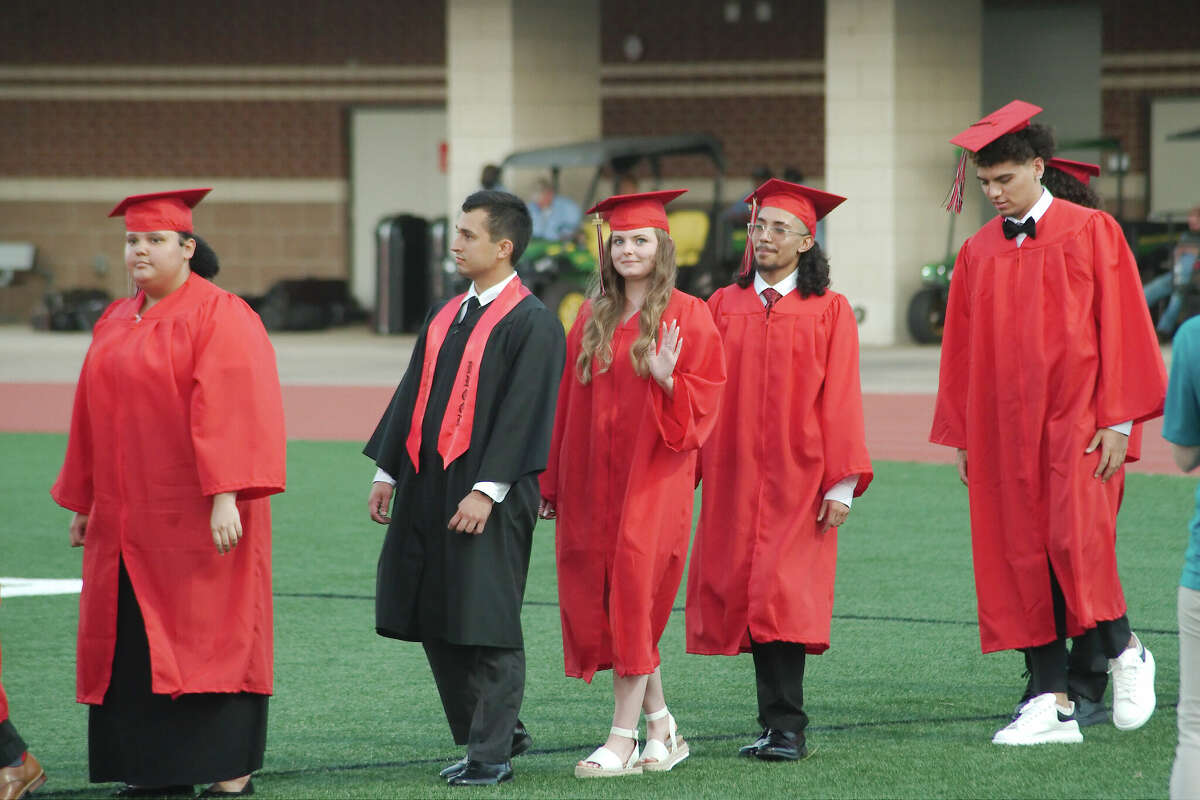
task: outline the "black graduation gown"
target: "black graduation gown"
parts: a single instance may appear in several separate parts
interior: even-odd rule
[[[540,494],[536,475],[546,468],[559,383],[565,357],[565,338],[560,321],[532,294],[519,302],[492,330],[481,358],[473,425],[468,449],[444,470],[437,449],[438,434],[466,343],[483,310],[476,310],[450,329],[440,350],[422,427],[419,473],[414,471],[405,446],[417,397],[431,312],[415,345],[409,366],[364,452],[397,481],[391,520],[377,567],[376,624],[379,635],[412,641],[439,639],[455,644],[523,648],[520,615]],[[510,482],[511,488],[504,501],[494,505],[482,535],[451,532],[446,528],[459,503],[478,481]]]

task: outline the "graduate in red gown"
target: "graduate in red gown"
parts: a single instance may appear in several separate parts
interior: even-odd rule
[[[1099,632],[1095,627],[1078,636],[1072,637],[1068,660],[1068,698],[1076,704],[1076,721],[1080,727],[1106,723],[1110,719],[1104,700],[1108,684],[1108,660],[1103,649]],[[1054,157],[1048,160],[1041,182],[1054,198],[1094,209],[1102,207],[1101,198],[1089,184],[1092,177],[1100,175],[1099,165]],[[1014,720],[1026,702],[1037,695],[1033,687],[1033,672],[1028,651],[1025,655],[1025,670],[1026,686],[1014,713]]]
[[[746,263],[735,284],[719,290],[708,301],[724,344],[729,373],[718,426],[701,452],[702,507],[689,573],[686,618],[688,652],[709,655],[753,654],[762,734],[757,741],[740,749],[741,755],[768,760],[795,760],[805,755],[803,680],[806,653],[821,653],[829,647],[838,527],[847,518],[853,497],[864,493],[873,476],[864,436],[856,318],[845,296],[829,290],[829,265],[813,236],[816,222],[845,199],[798,184],[770,179],[745,200],[753,206]]]
[[[1041,183],[1056,198],[1065,200],[1089,208],[1098,209],[1102,207],[1102,199],[1090,185],[1091,178],[1100,176],[1100,167],[1096,164],[1055,157],[1047,160]]]
[[[601,777],[669,770],[690,752],[665,704],[658,647],[683,575],[692,523],[695,466],[698,450],[714,427],[726,370],[719,337],[704,303],[673,288],[677,268],[664,205],[683,191],[613,196],[588,211],[604,214],[613,233],[601,250],[600,285],[581,309],[568,337],[567,366],[562,378],[549,465],[541,480],[543,518],[557,518],[556,555],[566,674],[589,681],[597,670],[613,669],[615,704],[612,727],[606,743],[575,766],[577,777]],[[647,713],[647,739],[644,753],[638,758],[638,710]]]
[[[1115,557],[1116,518],[1124,483],[1124,462],[1137,458],[1141,423],[1162,413],[1166,374],[1143,297],[1136,263],[1117,223],[1108,214],[1055,198],[1039,183],[1055,143],[1049,127],[1028,122],[1041,108],[1015,100],[950,140],[964,148],[959,180],[964,179],[966,152],[974,153],[976,179],[998,214],[963,244],[955,264],[947,311],[938,394],[930,441],[957,448],[959,475],[968,488],[981,643],[984,652],[1028,648],[1035,696],[1023,705],[1017,718],[993,737],[995,743],[1018,745],[1083,741],[1068,692],[1066,638],[1097,629],[1114,685],[1113,722],[1120,730],[1141,727],[1155,709],[1153,657],[1131,632]],[[961,207],[961,184],[952,191],[951,207]]]
[[[46,779],[43,769],[37,759],[26,750],[26,744],[9,718],[8,704],[2,683],[0,683],[0,798],[11,798],[15,800],[33,792],[45,783]]]
[[[193,784],[212,783],[208,791],[252,793],[249,774],[262,766],[268,699],[273,687],[270,500],[285,487],[285,441],[281,394],[273,349],[260,320],[243,300],[211,282],[218,268],[215,253],[192,233],[192,209],[208,189],[128,197],[109,215],[125,217],[125,262],[137,294],[114,302],[97,322],[78,382],[64,464],[51,493],[56,503],[75,512],[69,531],[71,545],[84,547],[77,657],[77,700],[89,705],[89,763],[92,782],[125,781],[134,793],[149,789],[191,794]]]

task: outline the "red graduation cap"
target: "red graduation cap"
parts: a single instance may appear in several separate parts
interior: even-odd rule
[[[1073,177],[1085,185],[1089,184],[1091,178],[1100,175],[1100,166],[1096,164],[1055,157],[1047,161],[1047,166],[1056,168]]]
[[[952,138],[950,142],[962,148],[954,183],[948,196],[946,208],[957,213],[961,211],[963,200],[967,152],[978,152],[983,148],[1003,136],[1023,129],[1029,125],[1031,118],[1042,111],[1042,107],[1020,100],[1014,100],[979,120]]]
[[[602,265],[604,251],[600,217],[607,221],[611,231],[623,231],[648,227],[658,228],[669,232],[669,225],[665,205],[688,190],[684,189],[617,195],[612,196],[592,206],[586,213],[600,215],[595,219],[601,294],[605,294]]]
[[[622,231],[646,227],[660,228],[669,232],[669,228],[665,205],[688,190],[670,190],[611,196],[588,209],[587,214],[598,213],[608,222],[611,230]]]
[[[752,205],[751,226],[756,222],[759,209],[766,206],[779,208],[792,214],[801,220],[810,234],[815,233],[816,222],[842,203],[847,198],[799,184],[771,178],[752,191],[743,201]],[[740,270],[741,275],[748,275],[753,265],[753,243],[748,236]]]
[[[126,230],[135,232],[162,231],[192,232],[192,210],[211,190],[211,188],[205,188],[170,191],[129,196],[122,201],[110,212],[109,217],[124,216]]]
[[[745,198],[744,202],[749,203],[756,202],[758,208],[769,206],[782,209],[798,217],[804,224],[809,234],[815,233],[815,223],[847,199],[847,198],[799,184],[772,178],[766,181]]]

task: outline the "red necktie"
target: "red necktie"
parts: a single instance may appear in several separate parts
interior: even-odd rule
[[[776,303],[782,296],[779,292],[772,288],[768,287],[761,292],[761,296],[765,302],[765,308],[768,315]]]

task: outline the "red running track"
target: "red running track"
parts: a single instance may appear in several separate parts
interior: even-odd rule
[[[391,398],[393,389],[388,387],[307,386],[290,385],[282,387],[288,438],[302,440],[348,440],[365,442]],[[930,444],[927,440],[934,406],[934,396],[927,394],[868,394],[863,398],[869,452],[875,460],[951,463],[953,459],[950,449]],[[69,424],[74,383],[2,383],[0,387],[0,432],[66,432]],[[1161,437],[1161,418],[1145,424],[1142,460],[1129,466],[1131,472],[1177,474],[1168,445]]]

